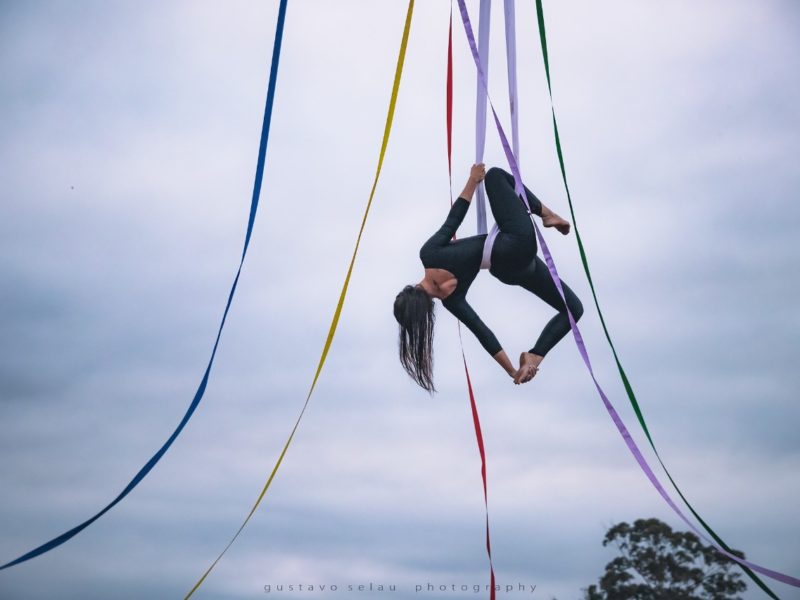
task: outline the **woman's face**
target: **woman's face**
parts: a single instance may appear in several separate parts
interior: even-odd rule
[[[429,296],[431,296],[431,294],[419,283],[414,286],[415,288],[423,290]]]

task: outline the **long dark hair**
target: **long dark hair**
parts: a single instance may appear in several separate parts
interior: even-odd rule
[[[432,395],[436,390],[433,383],[433,338],[435,318],[434,303],[433,299],[421,286],[407,285],[397,294],[394,304],[394,315],[400,326],[399,331],[399,355],[402,366],[415,382]]]

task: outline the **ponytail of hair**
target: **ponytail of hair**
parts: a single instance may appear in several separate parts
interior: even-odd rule
[[[421,286],[407,285],[397,294],[394,304],[394,315],[400,326],[399,331],[398,346],[400,362],[408,374],[415,382],[432,395],[436,390],[433,383],[433,339],[435,318],[434,301]]]

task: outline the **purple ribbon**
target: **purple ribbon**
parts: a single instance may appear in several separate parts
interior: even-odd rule
[[[484,92],[479,79],[476,83],[476,132],[475,136],[476,150],[476,164],[483,162],[486,137],[486,122],[487,96]],[[489,44],[490,32],[491,0],[481,0],[479,14],[479,52],[483,71],[488,75]],[[487,221],[485,203],[485,191],[483,183],[477,185],[476,194],[477,234],[487,233]],[[491,254],[491,245],[485,244],[486,255]]]
[[[507,73],[511,122],[513,154],[518,164],[520,156],[518,122],[518,101],[517,78],[516,55],[515,10],[515,0],[504,0],[504,11],[505,33],[507,64]]]
[[[620,417],[597,381],[581,333],[567,304],[560,279],[553,258],[531,214],[531,219],[549,271],[558,290],[564,301],[576,345],[609,414],[633,456],[652,484],[667,503],[686,524],[703,540],[731,559],[771,578],[796,587],[800,587],[800,579],[766,568],[741,558],[725,550],[705,536],[684,514],[667,493],[648,464]],[[487,80],[480,59],[468,13],[464,0],[458,0],[462,20],[481,84],[488,100],[501,141],[502,146],[515,180],[515,190],[520,198],[530,210],[516,159],[510,147],[505,133],[489,95]],[[516,97],[511,101],[516,107]]]

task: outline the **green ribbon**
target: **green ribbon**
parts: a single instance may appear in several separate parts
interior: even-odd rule
[[[733,552],[720,537],[698,514],[680,490],[667,469],[656,448],[629,380],[620,361],[604,319],[599,303],[590,271],[586,254],[579,231],[576,217],[568,185],[562,149],[553,102],[551,82],[542,0],[536,0],[536,6],[541,46],[550,100],[556,148],[563,181],[565,188],[582,264],[588,280],[593,298],[602,326],[606,338],[612,351],[621,379],[632,407],[649,443],[671,483],[688,508],[705,529],[722,548],[729,552]],[[741,567],[751,579],[767,594],[775,600],[779,600],[773,591],[748,567],[740,564]]]

